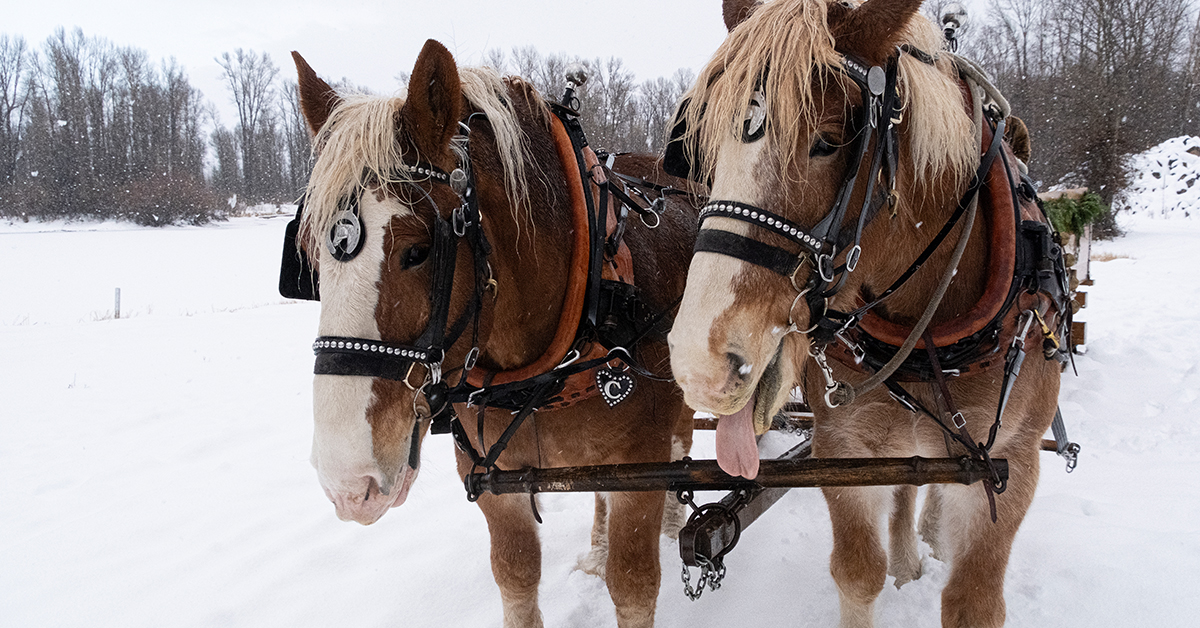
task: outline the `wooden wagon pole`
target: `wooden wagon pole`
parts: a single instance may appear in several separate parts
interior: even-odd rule
[[[720,469],[716,460],[685,460],[669,463],[647,463],[504,471],[468,475],[465,487],[472,495],[556,492],[600,492],[733,490],[737,489],[851,486],[920,485],[935,483],[956,483],[968,485],[990,477],[989,469],[981,462],[968,459],[936,459],[913,457],[905,458],[765,460],[761,462],[758,476],[753,480],[728,475]],[[998,458],[994,462],[1002,479],[1009,477],[1007,461]]]

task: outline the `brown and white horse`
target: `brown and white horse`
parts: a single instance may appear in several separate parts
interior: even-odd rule
[[[490,373],[496,383],[548,359],[551,368],[564,360],[560,323],[579,321],[578,278],[572,256],[577,241],[572,199],[583,195],[577,164],[561,159],[552,124],[559,124],[530,84],[483,68],[458,68],[450,52],[433,40],[426,43],[413,69],[406,99],[339,95],[295,53],[303,111],[315,138],[317,159],[308,189],[302,246],[319,266],[321,306],[319,336],[369,339],[384,345],[413,345],[430,321],[435,212],[445,221],[464,201],[449,183],[431,176],[429,166],[446,173],[470,164],[484,232],[493,250],[485,257],[492,280],[480,309],[475,374]],[[427,388],[417,385],[432,369],[419,363],[408,372],[411,382],[359,375],[317,374],[314,384],[315,427],[312,463],[340,518],[368,525],[404,501],[419,469],[419,447],[431,423]],[[674,384],[636,376],[636,389],[614,408],[597,395],[563,409],[538,411],[522,424],[496,464],[502,469],[664,461],[684,455],[691,442],[691,416]],[[660,577],[658,537],[664,510],[663,492],[598,495],[593,544],[607,549],[607,561],[593,567],[605,575],[620,627],[652,626]],[[541,561],[538,528],[529,495],[483,495],[477,500],[490,530],[492,569],[502,597],[505,627],[542,626],[538,595]],[[697,210],[672,199],[654,232],[632,219],[625,234],[643,299],[656,312],[670,311],[682,292]],[[471,247],[459,242],[446,321],[455,322],[470,305],[478,267]],[[473,447],[480,452],[496,441],[512,419],[510,411],[488,408],[477,432],[475,407],[457,404]],[[353,256],[335,256],[325,235],[354,198],[362,225],[362,250]],[[644,339],[635,354],[645,368],[669,376],[665,336]],[[470,324],[445,353],[446,378],[453,385],[472,348]],[[618,167],[633,176],[666,182],[651,157],[618,160]],[[472,462],[460,448],[457,459],[461,475],[472,470]],[[469,128],[469,149],[463,152],[459,136]]]
[[[828,300],[827,309],[848,312],[875,299],[902,275],[953,212],[980,160],[980,144],[955,68],[945,54],[929,57],[943,49],[941,33],[917,13],[921,0],[871,0],[864,4],[826,0],[725,0],[724,11],[730,34],[686,96],[690,104],[680,112],[688,130],[682,142],[699,177],[711,180],[711,198],[740,207],[763,208],[809,230],[831,211],[843,181],[873,156],[851,151],[868,81],[852,82],[844,69],[847,56],[868,67],[885,67],[898,55],[899,102],[896,206],[883,206],[861,235],[861,258],[841,289]],[[698,248],[690,267],[684,299],[670,338],[673,370],[691,408],[718,414],[718,459],[728,472],[753,477],[758,469],[755,438],[787,399],[795,381],[815,411],[814,457],[945,457],[950,445],[935,422],[897,404],[881,386],[843,407],[829,408],[822,400],[828,383],[810,355],[810,306],[798,295],[816,264],[811,253],[792,279],[736,256]],[[937,485],[927,496],[920,528],[938,556],[953,566],[942,596],[942,624],[949,627],[995,627],[1005,623],[1003,583],[1010,548],[1037,486],[1039,441],[1055,414],[1061,365],[1039,357],[1027,360],[1018,377],[991,455],[1010,461],[1007,491],[997,496],[998,522],[992,523],[987,494],[977,486]],[[840,592],[842,627],[872,626],[874,603],[890,570],[900,584],[921,575],[912,514],[915,488],[825,488],[834,533],[831,572]],[[974,223],[958,268],[932,321],[933,336],[971,314],[992,279],[989,261],[1000,257],[987,240],[994,220],[985,216]],[[951,260],[951,246],[942,246],[908,282],[873,313],[882,323],[906,330],[918,321]],[[986,434],[993,423],[1002,375],[994,369],[950,378],[949,387],[971,433]],[[727,241],[747,237],[800,254],[803,249],[774,231],[719,215],[702,223],[701,239],[716,232]],[[858,177],[843,224],[855,225],[866,194],[867,177]],[[830,360],[835,380],[858,382],[868,377],[850,364]],[[932,384],[906,385],[926,408],[937,408]],[[835,265],[843,265],[848,247],[842,242]],[[884,542],[891,514],[890,562]],[[946,242],[955,243],[964,227],[960,222]]]

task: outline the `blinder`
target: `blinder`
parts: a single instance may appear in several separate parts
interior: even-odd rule
[[[361,192],[353,197],[349,207],[340,211],[334,218],[334,222],[326,238],[326,245],[332,256],[340,262],[345,262],[355,258],[362,249],[366,239],[365,226],[359,211]]]
[[[285,230],[279,282],[279,292],[284,298],[319,301],[319,277],[308,256],[298,245],[299,229],[304,210],[306,197],[300,197],[295,217],[286,225]]]
[[[687,112],[691,104],[691,98],[681,100],[671,124],[669,140],[665,147],[662,166],[664,171],[669,175],[698,182],[701,173],[706,172],[700,159],[698,136],[691,135],[691,147],[685,146],[685,138],[688,137]],[[703,117],[707,104],[701,106],[700,116]],[[694,156],[695,161],[688,158],[689,153]]]

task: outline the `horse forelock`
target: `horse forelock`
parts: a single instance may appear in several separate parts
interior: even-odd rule
[[[314,141],[315,164],[306,191],[306,206],[301,228],[309,251],[320,251],[325,241],[319,234],[325,233],[348,198],[372,186],[410,183],[427,178],[411,170],[423,158],[397,140],[397,122],[406,98],[402,96],[385,97],[360,94],[343,95]],[[509,92],[515,91],[524,96],[539,124],[548,124],[549,110],[533,88],[520,79],[504,78],[489,68],[459,68],[463,94],[469,105],[485,115],[495,140],[507,195],[512,201],[515,219],[520,220],[529,210],[526,164],[530,157],[529,141]]]
[[[305,211],[300,228],[309,251],[320,251],[325,245],[322,235],[328,231],[337,213],[346,206],[346,199],[376,184],[407,183],[414,180],[414,174],[407,166],[416,161],[396,139],[397,114],[405,102],[403,96],[385,97],[363,94],[344,94],[313,142],[313,151],[317,158],[306,190]]]
[[[769,123],[765,140],[773,153],[779,155],[781,172],[790,172],[792,163],[808,158],[808,145],[798,145],[802,131],[818,125],[818,96],[831,82],[846,81],[840,70],[841,57],[828,21],[828,6],[838,0],[777,0],[761,5],[727,37],[684,97],[699,105],[688,107],[684,117],[687,129],[683,144],[690,160],[708,169],[700,175],[711,179],[723,143],[738,139],[755,91],[761,91],[767,102]],[[899,87],[906,125],[902,127],[902,140],[907,146],[918,179],[948,170],[958,175],[969,172],[978,161],[977,144],[957,84],[957,75],[946,59],[931,67],[902,54]],[[942,36],[925,17],[916,15],[905,28],[903,41],[933,53],[942,49]]]

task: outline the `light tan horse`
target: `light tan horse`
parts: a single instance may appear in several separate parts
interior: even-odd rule
[[[872,158],[872,150],[855,154],[856,125],[869,85],[883,87],[884,69],[898,56],[898,160],[893,207],[886,203],[887,177],[880,173],[874,187],[885,192],[861,235],[861,258],[826,305],[830,311],[848,312],[879,297],[909,267],[953,213],[980,161],[981,147],[956,66],[942,50],[941,33],[916,12],[921,0],[871,0],[864,4],[820,0],[726,1],[723,8],[730,34],[686,96],[684,144],[694,175],[711,183],[711,202],[739,208],[758,207],[811,231],[837,201],[840,184]],[[749,238],[804,259],[791,277],[745,260],[754,253],[731,254],[696,248],[679,316],[670,335],[672,366],[690,407],[718,415],[718,459],[727,472],[753,477],[758,468],[754,438],[788,399],[793,383],[802,387],[816,414],[813,454],[818,457],[942,457],[964,453],[930,418],[899,405],[882,386],[834,409],[823,401],[830,381],[862,382],[870,372],[834,354],[840,342],[831,344],[828,373],[809,357],[817,314],[806,291],[805,275],[821,272],[817,256],[781,234],[792,228],[756,210],[752,218],[785,226],[769,230],[747,220],[750,210],[739,219],[720,214],[702,222],[700,239],[717,235],[740,244]],[[1012,541],[1036,490],[1040,439],[1055,414],[1061,364],[1041,357],[1042,333],[1032,331],[1017,342],[1032,352],[1018,376],[991,454],[1010,462],[1007,490],[996,496],[997,522],[990,521],[989,494],[977,486],[940,485],[929,491],[920,531],[952,569],[942,596],[942,625],[949,627],[997,627],[1005,623],[1004,576]],[[921,575],[912,521],[915,488],[826,488],[834,535],[830,569],[840,594],[842,627],[866,627],[874,624],[874,604],[890,571],[900,584]],[[910,280],[872,312],[876,327],[908,331],[919,321],[943,275],[949,284],[929,328],[938,348],[956,339],[950,328],[971,322],[997,279],[996,264],[1007,256],[988,239],[1004,221],[982,211],[971,227],[953,280],[947,269],[965,223],[957,223],[946,241]],[[1003,371],[975,365],[971,371],[949,379],[949,389],[970,433],[986,437],[997,411]],[[867,194],[869,172],[854,184],[843,223],[852,234]],[[1003,357],[1026,305],[1008,305],[1000,319],[999,356]],[[927,380],[904,385],[923,406],[937,410],[936,385]],[[852,240],[840,242],[830,269],[842,274]],[[862,69],[862,81],[850,80],[846,58]],[[885,550],[885,520],[894,514],[889,551]],[[1012,285],[1012,264],[1002,282]]]
[[[404,501],[419,469],[421,443],[430,426],[435,366],[453,386],[477,356],[472,376],[484,373],[492,384],[539,374],[538,364],[565,365],[572,345],[585,355],[591,344],[574,344],[589,256],[578,256],[580,225],[571,200],[584,194],[574,157],[564,161],[553,117],[542,98],[527,82],[478,68],[459,69],[449,51],[431,39],[413,67],[407,99],[338,95],[295,53],[303,112],[316,138],[317,159],[308,191],[302,245],[320,268],[320,337],[350,338],[370,360],[394,360],[431,328],[433,303],[444,297],[446,330],[463,320],[456,335],[445,330],[444,360],[407,362],[396,379],[362,374],[359,364],[315,376],[313,465],[339,517],[368,525]],[[637,387],[615,406],[596,395],[565,408],[539,410],[519,426],[497,463],[500,469],[666,461],[685,454],[691,442],[691,416],[672,382],[633,375]],[[617,493],[598,500],[591,570],[604,575],[622,628],[652,627],[660,578],[658,537],[664,509],[664,493]],[[529,495],[483,495],[477,500],[490,528],[492,569],[502,597],[506,628],[542,626],[538,600],[541,560],[538,525]],[[632,219],[625,234],[644,301],[655,312],[669,312],[681,293],[696,220],[696,209],[671,198],[655,231]],[[513,421],[509,410],[457,404],[471,448],[484,453]],[[669,377],[665,334],[651,328],[644,341],[629,348],[644,368]],[[666,182],[650,157],[630,157],[617,165],[632,176]],[[434,294],[439,263],[456,260],[446,293]],[[470,167],[475,187],[465,193],[454,173]],[[456,214],[477,197],[481,221]],[[472,461],[460,446],[457,466],[463,476],[474,469]],[[459,240],[439,250],[438,234],[447,235],[451,222]],[[467,308],[481,295],[476,335]],[[330,354],[332,362],[362,356]],[[352,234],[355,219],[361,220],[361,237]],[[491,251],[473,239],[485,236]],[[488,281],[481,291],[480,270]]]

